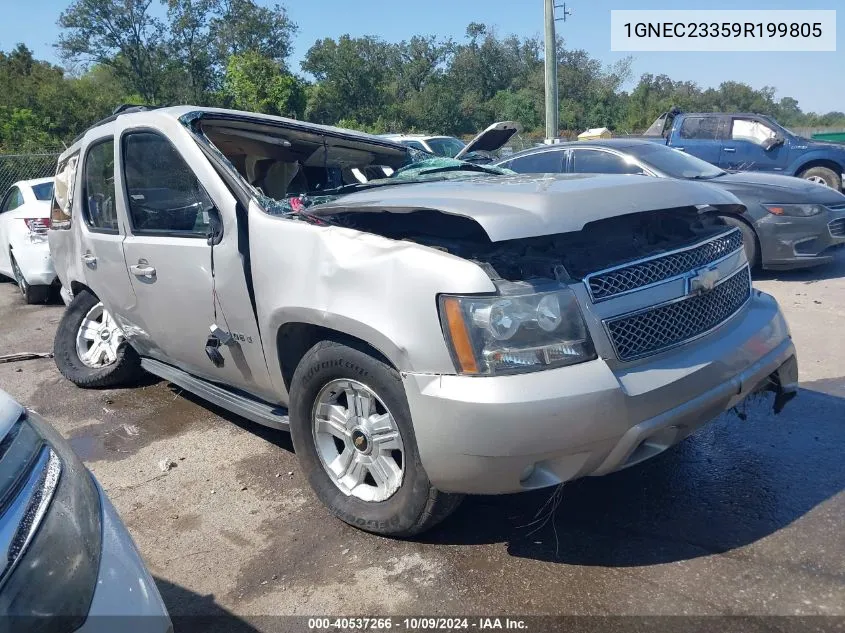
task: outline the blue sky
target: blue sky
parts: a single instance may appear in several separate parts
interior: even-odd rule
[[[712,0],[680,3],[676,0],[573,0],[566,2],[573,12],[566,23],[558,22],[558,31],[570,48],[582,48],[605,63],[616,61],[626,54],[610,52],[610,9],[840,9],[837,16],[838,51],[822,53],[636,53],[633,66],[635,80],[641,73],[666,74],[674,79],[694,81],[705,87],[729,80],[743,81],[757,88],[767,85],[776,86],[779,96],[793,96],[805,111],[845,111],[845,7],[841,0],[815,0],[809,3],[797,0]],[[299,27],[292,66],[298,70],[299,61],[312,43],[321,37],[336,37],[345,33],[353,35],[376,35],[388,40],[402,40],[419,33],[463,38],[466,25],[473,20],[492,25],[502,34],[541,35],[543,26],[543,0],[368,0],[356,2],[348,0],[282,0]],[[52,45],[58,34],[56,19],[69,0],[0,0],[2,15],[0,22],[0,49],[7,50],[19,42],[27,44],[41,58],[58,61]],[[257,0],[263,4],[273,4],[276,0]]]

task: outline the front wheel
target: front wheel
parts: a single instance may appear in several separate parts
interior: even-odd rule
[[[89,291],[83,290],[76,295],[67,308],[57,329],[54,345],[54,359],[59,370],[64,377],[80,387],[96,388],[136,383],[143,373],[137,353],[126,341],[121,329],[97,297]]]
[[[35,304],[42,304],[47,302],[50,296],[50,286],[36,285],[30,285],[26,280],[18,264],[12,254],[11,261],[14,276],[25,302],[30,305]]]
[[[842,185],[840,175],[833,170],[825,167],[813,167],[804,171],[800,175],[801,178],[829,187],[839,192]]]
[[[291,381],[290,424],[294,447],[303,471],[319,499],[340,519],[358,528],[383,535],[409,537],[429,529],[447,517],[459,504],[461,496],[441,492],[432,486],[419,458],[411,417],[400,376],[396,370],[364,350],[325,340],[310,349],[299,364]]]
[[[758,237],[752,227],[744,221],[732,216],[721,216],[721,218],[727,225],[739,228],[742,234],[744,250],[751,270],[758,270],[761,266],[761,257]]]

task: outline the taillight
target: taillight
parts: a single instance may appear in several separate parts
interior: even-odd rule
[[[25,218],[24,221],[31,232],[39,233],[46,232],[50,228],[51,224],[51,218]]]

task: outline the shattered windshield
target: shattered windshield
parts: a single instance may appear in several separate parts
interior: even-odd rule
[[[412,158],[407,165],[395,171],[380,169],[393,172],[388,175],[357,183],[346,184],[335,188],[288,196],[282,199],[271,198],[262,192],[258,192],[260,200],[267,211],[274,214],[301,213],[309,207],[330,202],[344,195],[372,188],[429,182],[515,174],[512,170],[484,165],[479,165],[456,159],[443,157],[432,158],[430,154],[414,150],[421,158]]]
[[[333,200],[339,196],[370,188],[439,180],[509,174],[510,170],[475,164],[453,158],[435,157],[430,153],[358,132],[272,117],[253,115],[193,112],[182,116],[182,121],[193,133],[196,139],[217,154],[227,167],[236,173],[266,211],[272,214],[303,213],[307,207]]]

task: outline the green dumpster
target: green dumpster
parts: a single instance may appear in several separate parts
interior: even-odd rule
[[[845,143],[845,131],[841,132],[821,133],[812,134],[812,138],[818,140],[836,142],[840,142]]]

